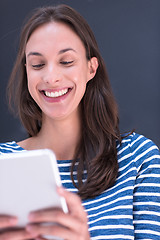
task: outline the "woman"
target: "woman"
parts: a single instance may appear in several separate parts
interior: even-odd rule
[[[18,143],[12,142],[1,144],[1,154],[18,151],[46,148],[52,149],[56,155],[63,185],[68,191],[59,188],[59,194],[65,197],[69,210],[68,214],[52,209],[31,213],[29,217],[29,223],[25,229],[13,231],[4,231],[0,235],[0,239],[45,239],[45,235],[55,236],[66,239],[158,239],[160,230],[159,220],[160,212],[160,196],[159,192],[160,186],[160,157],[158,148],[152,142],[141,135],[133,133],[122,137],[119,132],[117,106],[113,96],[103,60],[100,55],[94,35],[85,20],[73,9],[65,5],[59,5],[55,7],[48,7],[37,9],[26,23],[22,31],[19,50],[17,58],[8,87],[11,104],[14,99],[21,120],[30,137]],[[1,216],[0,227],[16,226],[17,218],[10,216]],[[41,225],[42,222],[55,222],[59,225]]]

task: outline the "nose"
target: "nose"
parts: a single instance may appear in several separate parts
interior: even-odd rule
[[[51,66],[46,67],[45,72],[44,70],[43,81],[48,84],[53,84],[59,82],[61,78],[61,74],[57,66],[56,68],[54,65],[49,65]]]

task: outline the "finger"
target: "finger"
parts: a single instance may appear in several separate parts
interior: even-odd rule
[[[18,220],[16,217],[4,216],[1,215],[0,218],[0,228],[2,228],[14,226],[17,224]]]
[[[0,235],[0,240],[2,239],[3,240],[21,240],[30,239],[36,237],[38,235],[34,236],[36,235],[33,235],[33,233],[25,231],[26,230],[18,230],[16,231],[5,232],[1,234]]]
[[[74,216],[71,216],[73,215],[63,213],[61,210],[57,210],[51,209],[53,210],[49,209],[51,210],[46,210],[32,213],[30,214],[29,221],[35,223],[45,223],[43,222],[54,223],[59,224],[76,232],[79,231],[80,228],[82,232],[88,230],[88,225],[86,219],[84,221],[80,220]],[[29,225],[31,225],[30,223]]]
[[[59,194],[65,198],[67,205],[69,209],[69,212],[73,215],[79,218],[79,219],[83,219],[83,222],[85,218],[87,222],[87,215],[83,206],[82,207],[82,203],[81,200],[79,196],[66,190],[62,187],[58,187],[57,190]]]
[[[34,235],[37,235],[39,240],[39,235],[42,235],[42,240],[43,238],[43,237],[48,236],[55,236],[63,239],[67,239],[71,240],[74,239],[72,240],[78,239],[78,235],[72,231],[69,230],[69,229],[56,225],[50,225],[46,226],[45,224],[45,226],[41,225],[28,225],[26,228],[27,231]]]

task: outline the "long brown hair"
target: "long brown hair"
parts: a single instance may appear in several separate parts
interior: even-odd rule
[[[121,140],[118,124],[118,113],[117,106],[111,88],[104,62],[101,56],[94,36],[92,31],[87,23],[80,14],[70,7],[66,5],[60,5],[56,6],[52,6],[39,8],[33,13],[24,26],[21,35],[18,54],[10,79],[8,86],[9,103],[14,103],[17,108],[19,116],[30,137],[31,136],[35,136],[40,131],[42,122],[42,114],[41,110],[32,98],[29,93],[27,85],[27,76],[25,66],[25,50],[27,42],[34,30],[43,24],[54,21],[65,23],[78,35],[85,47],[86,51],[86,57],[88,60],[95,56],[98,60],[99,65],[95,77],[87,83],[86,91],[82,100],[81,99],[82,133],[81,140],[77,147],[71,170],[71,177],[74,185],[78,188],[81,198],[90,198],[95,197],[114,184],[117,176],[118,169],[116,145],[116,140]],[[76,184],[73,176],[73,172],[76,168],[77,172],[77,177],[78,183]],[[87,176],[84,182],[84,170],[87,170]]]

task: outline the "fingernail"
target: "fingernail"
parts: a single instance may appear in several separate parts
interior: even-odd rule
[[[26,226],[26,230],[30,232],[31,230],[32,232],[32,227],[30,226]]]
[[[65,191],[63,187],[58,187],[57,190],[60,194],[63,194]]]
[[[10,217],[9,222],[14,225],[17,224],[17,218],[13,217],[15,218],[11,218]]]
[[[28,226],[30,225],[26,226],[26,228],[25,228],[27,232],[31,235],[32,238],[36,238],[37,236],[37,234],[34,227],[32,226]]]
[[[28,217],[29,221],[33,221],[35,217],[35,215],[32,211],[32,213],[29,213]]]
[[[34,232],[36,230],[34,226],[30,225],[27,225],[26,228],[27,231],[30,232]]]

